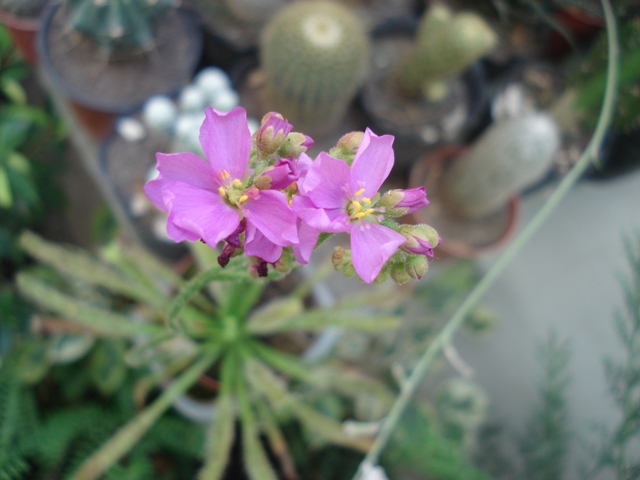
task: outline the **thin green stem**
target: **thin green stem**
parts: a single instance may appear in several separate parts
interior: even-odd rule
[[[421,357],[391,408],[381,427],[371,448],[361,463],[355,475],[354,480],[361,478],[364,465],[376,465],[383,450],[390,439],[393,432],[416,390],[444,346],[449,343],[472,309],[503,272],[511,261],[544,223],[592,162],[597,160],[599,150],[606,132],[612,120],[617,90],[618,64],[619,50],[615,20],[608,0],[602,0],[607,25],[608,47],[608,61],[607,86],[600,116],[592,138],[580,158],[540,210],[475,287]]]

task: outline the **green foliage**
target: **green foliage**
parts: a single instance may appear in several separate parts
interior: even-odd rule
[[[619,35],[620,41],[620,66],[618,98],[615,115],[612,124],[614,129],[624,132],[640,127],[640,17],[630,19],[620,27]],[[606,78],[605,71],[607,60],[606,36],[604,32],[592,46],[585,60],[569,83],[577,92],[575,103],[575,108],[584,116],[584,120],[590,128],[596,123],[601,107]]]
[[[265,29],[260,46],[261,64],[266,73],[268,85],[265,99],[268,107],[281,113],[300,130],[307,131],[325,131],[335,126],[345,111],[361,83],[368,65],[369,41],[362,23],[349,9],[338,4],[326,2],[295,2],[284,8],[270,20]]]
[[[475,61],[492,50],[497,43],[497,36],[481,17],[473,13],[464,12],[454,15],[448,8],[441,4],[436,4],[428,9],[421,20],[414,47],[399,67],[398,76],[401,88],[409,95],[417,96],[426,90],[430,96],[438,95],[433,91],[434,84],[441,82],[451,76],[460,74]]]
[[[490,480],[489,476],[469,463],[465,458],[459,444],[444,437],[431,417],[421,409],[414,406],[407,411],[394,435],[394,439],[384,455],[382,463],[390,478],[408,478],[412,475],[418,478],[427,478],[435,480]]]
[[[543,375],[538,387],[540,402],[531,419],[525,437],[521,443],[521,449],[524,461],[524,469],[522,478],[529,480],[561,480],[563,476],[565,463],[569,447],[570,434],[568,426],[568,418],[569,414],[567,405],[566,392],[569,381],[567,369],[570,357],[570,350],[567,342],[559,342],[554,335],[550,335],[545,343],[540,346],[538,352],[543,371]]]
[[[0,479],[56,479],[67,478],[90,453],[113,434],[117,428],[135,412],[133,389],[137,380],[131,375],[123,381],[117,394],[104,397],[93,395],[93,386],[85,382],[73,397],[65,398],[47,388],[37,389],[29,388],[21,378],[20,351],[15,349],[4,361],[0,373]],[[152,460],[162,455],[164,478],[185,478],[193,474],[200,458],[204,441],[204,433],[201,427],[175,416],[165,416],[152,427],[150,434],[131,451],[127,462],[112,469],[105,478],[126,478],[131,479],[152,478],[160,473]],[[56,367],[50,371],[43,383],[51,382],[67,384],[79,372],[77,363],[73,368]]]
[[[640,477],[640,459],[637,454],[637,446],[640,439],[640,404],[638,400],[640,393],[640,233],[636,233],[625,240],[625,251],[630,270],[629,278],[620,280],[624,295],[625,311],[617,312],[614,317],[614,324],[624,358],[620,360],[607,359],[604,364],[610,392],[620,413],[620,419],[611,432],[607,432],[597,455],[597,461],[590,475],[605,471],[619,480],[632,480]]]
[[[12,279],[15,271],[26,260],[17,243],[17,236],[23,228],[39,228],[44,222],[46,214],[62,205],[62,194],[55,181],[55,176],[61,169],[60,159],[62,134],[59,122],[46,109],[27,104],[27,95],[21,83],[28,73],[27,66],[17,57],[6,29],[0,25],[0,319],[0,355],[4,353],[13,333],[23,328],[32,309],[16,294]]]
[[[153,45],[156,28],[163,15],[172,5],[172,0],[108,0],[97,2],[93,0],[64,0],[64,5],[69,28],[80,33],[108,52],[129,52],[148,48]]]
[[[365,451],[370,442],[367,438],[351,436],[344,432],[338,419],[331,418],[308,403],[303,393],[311,390],[332,391],[343,397],[352,398],[366,391],[380,395],[387,406],[393,397],[385,386],[356,372],[345,373],[332,366],[312,367],[296,356],[276,349],[261,339],[291,332],[311,334],[322,324],[325,328],[334,325],[369,332],[395,327],[399,319],[392,315],[361,317],[356,310],[372,304],[366,296],[353,296],[329,309],[304,308],[303,301],[309,286],[304,283],[296,287],[286,301],[265,296],[268,281],[250,279],[250,265],[245,257],[235,257],[223,271],[213,256],[197,254],[204,270],[189,280],[183,279],[135,245],[108,246],[100,259],[74,248],[56,246],[28,232],[21,237],[21,246],[31,255],[56,270],[66,283],[45,278],[37,270],[19,273],[17,282],[22,292],[56,318],[51,328],[64,328],[100,339],[87,357],[79,361],[85,366],[61,384],[61,391],[69,401],[88,388],[107,396],[122,391],[124,379],[131,375],[124,363],[143,368],[147,376],[137,386],[137,398],[144,399],[151,388],[161,384],[170,384],[151,404],[134,416],[131,408],[116,420],[118,424],[128,421],[124,426],[86,441],[64,470],[74,480],[120,475],[124,468],[134,469],[130,475],[142,475],[150,466],[137,452],[146,441],[159,439],[153,430],[173,402],[196,382],[206,369],[222,386],[219,395],[219,412],[209,434],[210,449],[201,474],[202,479],[220,479],[229,460],[228,452],[233,444],[235,417],[241,424],[244,453],[251,465],[247,473],[253,480],[275,474],[261,436],[265,433],[268,446],[285,468],[295,471],[278,425],[284,419],[297,421],[320,442]],[[52,338],[45,343],[47,355],[36,349],[28,357],[51,362],[50,342],[71,348],[79,359],[78,343]],[[201,291],[208,286],[215,299],[215,304]],[[270,273],[272,279],[282,279],[282,274]],[[378,301],[380,311],[385,313],[384,302]],[[211,369],[215,362],[223,367]]]

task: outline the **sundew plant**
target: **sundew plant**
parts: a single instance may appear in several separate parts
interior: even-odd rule
[[[397,327],[398,317],[363,313],[358,308],[371,302],[375,295],[346,296],[329,309],[304,306],[299,289],[293,294],[257,306],[267,280],[281,278],[297,265],[308,263],[316,247],[334,234],[349,234],[349,249],[335,247],[331,261],[337,270],[368,283],[383,283],[390,278],[399,284],[423,277],[440,239],[436,231],[428,225],[401,225],[397,219],[428,205],[425,189],[379,191],[394,165],[393,137],[367,131],[347,133],[332,150],[310,157],[307,153],[313,139],[298,132],[279,113],[267,113],[255,135],[250,134],[245,111],[239,107],[225,113],[208,108],[199,136],[205,159],[191,153],[157,153],[157,177],[145,184],[144,191],[154,205],[167,214],[167,235],[176,242],[189,241],[215,259],[187,282],[140,254],[98,263],[77,252],[65,251],[26,234],[22,246],[33,256],[67,274],[76,276],[128,299],[118,312],[83,303],[67,290],[51,286],[26,271],[17,278],[23,293],[96,337],[120,337],[131,342],[128,357],[132,364],[151,366],[151,383],[161,387],[161,393],[83,462],[69,478],[76,480],[98,479],[125,456],[181,395],[206,375],[217,375],[216,413],[208,428],[208,440],[199,480],[223,479],[236,438],[240,439],[246,474],[253,480],[278,479],[265,443],[287,478],[297,478],[280,421],[283,417],[296,420],[324,442],[354,449],[365,455],[353,479],[385,479],[377,463],[426,372],[449,344],[477,302],[595,159],[612,114],[617,82],[617,49],[615,24],[608,1],[603,1],[608,30],[609,52],[607,87],[600,120],[589,146],[541,210],[480,281],[422,355],[411,373],[402,380],[397,397],[387,386],[356,373],[329,365],[313,366],[262,341],[265,335],[290,331],[317,332],[331,325],[370,331]],[[300,386],[332,390],[346,397],[365,390],[379,397],[389,413],[369,428],[344,429],[342,423],[306,402]]]

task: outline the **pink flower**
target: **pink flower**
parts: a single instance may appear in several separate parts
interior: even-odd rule
[[[394,156],[392,147],[393,137],[388,135],[378,136],[367,129],[356,153],[351,167],[344,161],[333,158],[324,152],[320,153],[309,169],[300,187],[300,195],[293,198],[293,205],[299,216],[310,228],[324,232],[350,232],[351,238],[352,262],[357,273],[365,282],[370,283],[375,279],[385,263],[406,240],[404,236],[381,224],[383,209],[377,209],[371,199],[375,196],[394,164]]]
[[[250,175],[248,164],[252,143],[244,109],[237,107],[226,114],[210,108],[206,108],[206,117],[200,129],[200,142],[208,162],[193,153],[157,154],[157,168],[161,175],[145,185],[144,191],[155,206],[162,211],[168,212],[167,235],[176,242],[202,240],[212,247],[236,232],[241,222],[246,224],[245,253],[273,263],[279,258],[283,247],[298,243],[295,213],[290,208],[285,194],[274,190],[259,190],[248,182]]]

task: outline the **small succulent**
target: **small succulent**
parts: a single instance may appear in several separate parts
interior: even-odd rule
[[[173,0],[64,0],[63,4],[66,10],[66,16],[70,29],[80,33],[85,37],[90,39],[103,49],[110,53],[129,52],[147,49],[153,45],[156,28],[163,15],[174,4]]]

